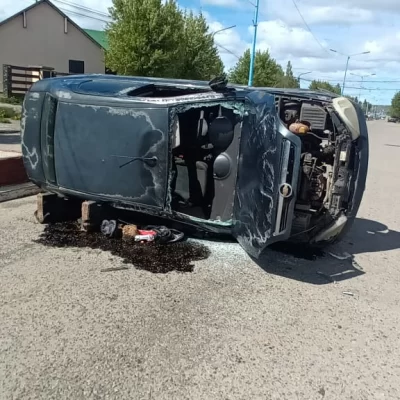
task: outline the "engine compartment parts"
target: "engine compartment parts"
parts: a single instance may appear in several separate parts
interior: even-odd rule
[[[334,99],[330,102],[313,102],[283,98],[279,99],[278,104],[281,119],[290,131],[301,139],[301,161],[298,190],[292,227],[292,234],[295,240],[304,240],[314,242],[328,241],[339,235],[343,227],[347,223],[346,212],[351,194],[350,183],[352,178],[355,159],[354,147],[353,143],[359,136],[359,126],[356,111],[352,103],[348,99],[339,97]]]
[[[305,122],[295,122],[291,124],[290,123],[289,129],[292,133],[302,135],[307,134],[310,130],[310,124]]]
[[[332,104],[333,107],[348,128],[352,136],[352,140],[356,140],[360,136],[360,132],[359,123],[356,110],[350,100],[344,97],[343,97],[333,99]]]

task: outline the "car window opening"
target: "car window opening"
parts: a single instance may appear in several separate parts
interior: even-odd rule
[[[209,88],[196,88],[188,87],[166,86],[150,84],[128,91],[126,94],[127,96],[134,97],[162,98],[175,97],[187,95],[203,93],[209,92],[212,90]]]
[[[182,113],[177,113],[173,124],[172,141],[172,156],[171,187],[172,199],[171,206],[173,210],[193,217],[209,220],[225,222],[231,220],[234,200],[234,189],[236,181],[237,165],[241,125],[241,116],[222,105],[217,105],[199,108],[192,108]]]

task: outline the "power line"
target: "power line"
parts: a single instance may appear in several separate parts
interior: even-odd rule
[[[292,0],[293,3],[298,13],[303,21],[303,22],[307,29],[311,34],[315,40],[324,51],[328,53],[328,51],[321,43],[312,31],[310,27],[303,16],[295,0]]]
[[[88,7],[82,6],[70,1],[66,0],[54,0],[56,1],[78,9],[80,9],[84,11],[88,11],[102,16],[109,17],[111,17],[107,14]],[[59,7],[61,11],[62,10],[71,14],[78,16],[84,17],[103,22],[109,22],[109,21],[99,18],[85,14]],[[240,59],[240,57],[236,54],[227,48],[218,43],[219,42],[214,41],[214,42],[217,46],[221,48],[238,59]]]
[[[399,83],[400,85],[400,80],[369,80],[364,83],[366,83],[370,84],[371,83]],[[320,80],[330,82],[342,82],[342,80],[336,79],[332,79],[320,77],[321,78],[317,78],[314,80]],[[360,83],[361,80],[346,80],[346,82],[359,83]],[[302,77],[302,80],[312,81],[311,80],[303,79]]]
[[[239,56],[230,50],[225,47],[221,45],[217,42],[214,39],[214,42],[216,46],[221,48],[228,52],[229,53],[234,56],[239,60],[240,58]]]
[[[85,11],[100,15],[101,16],[105,17],[109,17],[109,15],[108,14],[91,8],[84,6],[78,4],[67,0],[54,0],[59,3],[60,3]]]
[[[360,90],[375,91],[400,91],[400,89],[398,88],[366,88],[348,87],[348,89]]]
[[[59,7],[59,9],[67,13],[74,15],[88,18],[106,23],[111,22],[109,21],[95,17],[90,16],[88,15],[73,11],[63,8]]]

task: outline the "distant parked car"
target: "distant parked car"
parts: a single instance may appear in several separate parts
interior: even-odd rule
[[[388,120],[388,122],[393,122],[394,123],[398,122],[398,118],[394,117],[389,117]]]

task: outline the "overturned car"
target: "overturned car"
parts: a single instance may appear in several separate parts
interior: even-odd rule
[[[329,93],[297,89],[258,88],[229,85],[225,80],[206,82],[98,75],[77,75],[42,80],[35,83],[25,97],[22,124],[22,144],[24,164],[30,179],[44,190],[68,197],[97,201],[118,209],[129,210],[182,223],[207,232],[233,235],[250,255],[257,257],[268,244],[280,241],[300,241],[317,245],[323,245],[339,239],[348,231],[356,215],[364,192],[368,163],[368,136],[365,118],[361,108],[346,98]]]

